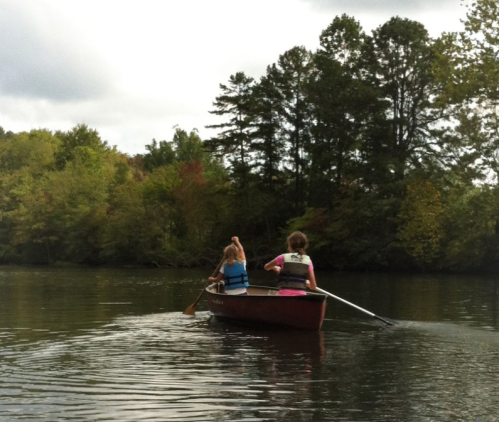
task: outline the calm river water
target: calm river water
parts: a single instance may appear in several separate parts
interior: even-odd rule
[[[0,268],[0,421],[329,421],[499,421],[499,283],[493,278],[465,276],[444,276],[317,273],[319,286],[376,314],[397,321],[396,326],[388,328],[378,321],[329,297],[323,329],[318,333],[252,329],[220,322],[210,316],[204,301],[199,302],[195,316],[187,316],[182,313],[197,298],[211,270]],[[270,273],[252,271],[250,275],[254,284],[274,285]]]

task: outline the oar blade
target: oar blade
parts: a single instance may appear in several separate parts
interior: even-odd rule
[[[374,318],[390,326],[392,326],[396,325],[396,323],[392,321],[386,319],[378,316],[376,315],[374,315]]]
[[[193,304],[186,308],[186,309],[183,313],[183,314],[190,315],[194,315],[195,313],[195,304]]]
[[[194,315],[195,313],[195,308],[197,304],[201,298],[204,293],[207,286],[207,284],[200,293],[195,302],[186,309],[183,313],[183,314],[190,315]],[[211,277],[215,277],[218,273],[222,265],[225,260],[223,257],[222,259],[215,270],[215,271]]]

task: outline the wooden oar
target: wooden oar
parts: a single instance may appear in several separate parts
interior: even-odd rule
[[[373,313],[358,306],[345,300],[326,291],[318,287],[314,290],[324,294],[325,294],[338,300],[363,312],[372,317],[386,324],[391,326],[395,325],[395,323],[378,316]]]
[[[195,308],[202,296],[205,291],[206,287],[209,284],[206,284],[193,304],[192,304],[188,307],[186,309],[183,313],[189,315],[194,315],[195,313]],[[212,276],[212,277],[216,277],[222,265],[226,258],[222,258],[222,259],[216,268]]]

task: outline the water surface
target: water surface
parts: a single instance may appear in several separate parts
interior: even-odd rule
[[[321,287],[376,314],[397,321],[396,327],[390,327],[329,297],[323,330],[317,333],[243,327],[213,319],[201,300],[194,316],[182,315],[183,310],[196,299],[208,274],[201,270],[165,270],[0,268],[0,421],[58,420],[62,421],[314,421],[497,421],[499,361],[498,314],[498,283],[493,278],[462,276],[417,276],[323,273],[316,275]],[[254,284],[272,285],[274,280],[268,272],[251,272]]]

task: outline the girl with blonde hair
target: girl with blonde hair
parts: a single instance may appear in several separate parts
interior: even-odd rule
[[[247,287],[249,287],[248,278],[246,270],[246,260],[244,250],[237,236],[231,238],[233,243],[224,249],[224,262],[217,277],[209,277],[208,281],[211,282],[220,283],[223,277],[225,293],[231,295],[247,295]]]

